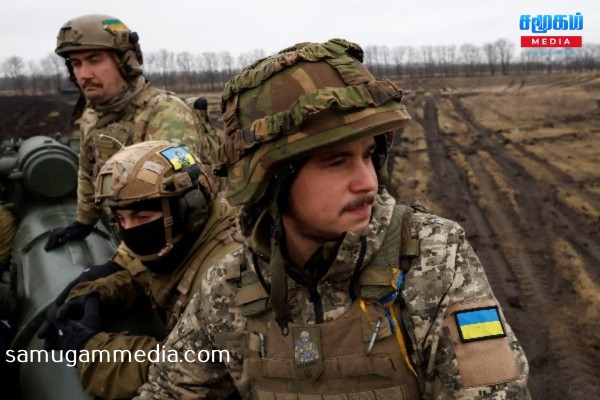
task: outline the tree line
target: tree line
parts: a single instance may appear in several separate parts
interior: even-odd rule
[[[586,44],[581,48],[546,48],[540,49],[522,48],[518,55],[513,43],[504,38],[480,46],[471,44],[424,46],[397,46],[393,47],[374,45],[365,46],[365,63],[377,77],[386,77],[392,80],[413,77],[497,75],[547,73],[558,71],[580,72],[600,70],[600,44]],[[155,85],[183,93],[191,93],[199,91],[220,91],[227,80],[247,65],[265,56],[266,52],[260,48],[234,57],[229,51],[193,54],[189,52],[175,53],[165,49],[144,53],[144,73]],[[61,57],[51,53],[38,61],[27,61],[17,55],[1,61],[0,90],[22,95],[31,94],[48,94],[75,89],[68,81],[67,70]]]

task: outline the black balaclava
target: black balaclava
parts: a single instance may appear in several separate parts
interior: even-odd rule
[[[142,256],[148,256],[154,254],[158,254],[166,245],[166,235],[163,217],[142,225],[128,229],[119,228],[126,246],[136,254]],[[162,274],[172,273],[189,252],[198,235],[190,234],[184,237],[173,244],[173,248],[165,254],[156,259],[142,262],[151,272]],[[141,211],[163,211],[162,204],[160,199],[154,199],[139,201],[116,209],[121,209]],[[183,225],[180,215],[179,206],[176,199],[170,199],[169,203],[171,214],[173,218],[172,235],[175,238],[183,232]]]

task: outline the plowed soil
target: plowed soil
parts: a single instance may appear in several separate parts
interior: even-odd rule
[[[52,136],[59,132],[63,134],[71,133],[74,131],[68,127],[71,116],[73,107],[77,99],[77,96],[6,96],[0,95],[0,141],[8,138],[23,139],[39,135]]]
[[[600,399],[600,74],[552,74],[526,76],[420,79],[408,79],[398,83],[405,89],[404,101],[413,119],[396,139],[389,163],[390,173],[389,190],[404,204],[420,203],[429,211],[460,222],[483,264],[495,294],[503,306],[507,318],[525,348],[530,364],[530,389],[535,400],[587,400]],[[75,97],[0,97],[0,139],[69,132],[67,124]],[[215,111],[218,96],[209,93],[211,111]]]
[[[461,223],[485,268],[495,294],[503,306],[506,316],[522,343],[530,362],[530,389],[534,399],[553,399],[587,400],[600,398],[600,170],[600,75],[559,75],[546,76],[465,78],[400,81],[406,90],[405,101],[413,118],[396,144],[392,159],[390,188],[403,203],[422,203],[431,211]]]

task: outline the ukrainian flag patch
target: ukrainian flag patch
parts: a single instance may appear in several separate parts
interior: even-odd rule
[[[118,19],[107,19],[103,21],[104,25],[104,28],[114,34],[119,30],[128,30],[127,26],[124,24]]]
[[[462,342],[467,342],[483,340],[495,338],[505,337],[506,333],[499,314],[497,306],[486,307],[463,310],[455,312],[454,315],[460,336]]]
[[[169,161],[176,171],[180,170],[183,166],[196,164],[194,157],[183,147],[179,146],[166,149],[159,153]]]

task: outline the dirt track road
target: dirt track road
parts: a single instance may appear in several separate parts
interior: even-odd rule
[[[422,128],[424,142],[398,157],[394,168],[410,168],[411,164],[422,166],[424,159],[429,161],[429,177],[423,195],[435,212],[461,223],[485,268],[494,291],[505,310],[506,316],[522,343],[530,361],[530,388],[534,399],[559,399],[586,400],[600,398],[600,320],[596,309],[600,306],[597,288],[600,281],[600,243],[598,239],[598,220],[592,221],[565,204],[556,191],[576,192],[590,204],[600,204],[600,195],[592,191],[582,190],[582,185],[571,176],[531,152],[521,143],[514,143],[503,132],[491,132],[475,120],[459,95],[443,94],[433,91],[411,105],[413,118]],[[440,103],[465,130],[460,135],[443,131],[438,120],[438,107]],[[400,191],[399,198],[410,201],[411,195]],[[543,171],[544,179],[540,179],[539,171]]]

